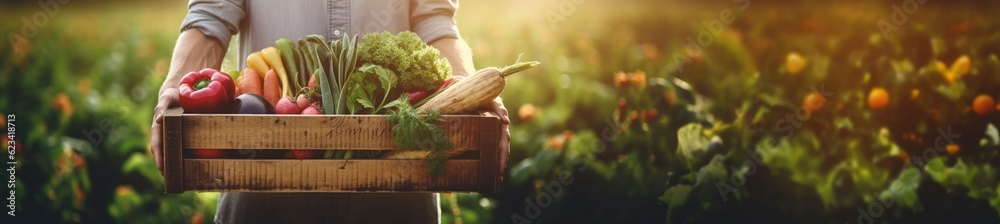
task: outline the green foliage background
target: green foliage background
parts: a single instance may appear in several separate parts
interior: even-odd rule
[[[442,194],[443,221],[472,223],[529,220],[540,223],[729,222],[832,223],[855,222],[866,213],[875,222],[1000,222],[998,112],[983,116],[970,111],[973,99],[982,93],[1000,100],[1000,32],[989,3],[927,1],[896,30],[883,37],[877,21],[892,19],[892,7],[904,1],[868,1],[829,3],[798,1],[754,1],[744,10],[729,1],[519,1],[463,2],[457,18],[463,35],[472,46],[477,67],[509,65],[516,57],[544,62],[543,66],[511,77],[503,97],[512,117],[511,158],[499,194]],[[17,217],[45,223],[75,222],[170,223],[212,221],[217,193],[162,194],[162,181],[147,149],[151,114],[185,10],[183,2],[93,4],[74,1],[59,10],[33,37],[0,45],[0,113],[16,115],[18,159]],[[40,11],[37,5],[4,3],[0,10],[2,31],[21,34],[22,19]],[[717,19],[722,11],[730,9],[735,19],[699,51],[686,49],[689,37],[697,41],[699,33],[712,30],[702,22]],[[937,63],[949,66],[963,54],[971,59],[971,72],[950,83]],[[831,93],[822,107],[806,116],[802,111],[804,97],[815,88]],[[888,108],[874,111],[867,106],[868,91],[877,86],[888,90]],[[937,152],[939,129],[961,135],[955,139],[958,153]],[[805,69],[798,75],[789,74],[785,59],[793,52],[804,57]],[[224,67],[233,68],[237,59],[229,56]]]

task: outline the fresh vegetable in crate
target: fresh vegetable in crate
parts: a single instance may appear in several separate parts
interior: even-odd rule
[[[407,92],[417,90],[433,91],[443,82],[451,76],[452,68],[447,59],[442,58],[439,51],[435,48],[426,44],[413,32],[405,31],[394,35],[388,32],[366,34],[363,38],[361,44],[358,48],[358,57],[361,62],[380,66],[394,72],[398,76],[399,89]]]
[[[477,73],[446,86],[432,96],[428,98],[426,102],[416,103],[417,110],[423,112],[435,110],[443,114],[451,114],[458,113],[474,109],[487,103],[493,100],[501,94],[506,85],[506,77],[518,72],[537,66],[540,63],[536,61],[530,62],[519,62],[509,66],[501,68],[492,67],[479,70]]]
[[[207,68],[196,72],[191,72],[182,77],[178,90],[181,105],[187,113],[223,113],[228,112],[230,103],[235,95],[235,85],[231,77],[227,74],[214,69]]]
[[[504,89],[507,76],[538,65],[538,62],[524,62],[501,68],[487,68],[461,80],[451,77],[451,66],[437,49],[424,43],[415,33],[404,31],[395,35],[387,32],[367,34],[359,40],[357,35],[327,42],[321,35],[310,35],[295,42],[284,38],[277,40],[276,45],[254,53],[247,58],[247,75],[256,74],[260,77],[239,78],[241,87],[246,83],[246,91],[258,91],[282,114],[390,114],[388,120],[394,123],[395,143],[400,150],[382,152],[369,150],[361,151],[348,151],[340,150],[327,153],[327,158],[349,159],[358,156],[366,158],[388,158],[411,159],[430,158],[432,162],[429,171],[432,175],[444,174],[443,168],[451,147],[441,125],[443,118],[440,114],[455,114],[467,112],[495,99]],[[436,143],[430,148],[418,148],[417,144],[426,139],[431,139]],[[316,158],[305,151],[294,151],[296,158]]]

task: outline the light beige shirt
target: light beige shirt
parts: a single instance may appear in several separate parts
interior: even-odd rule
[[[288,38],[294,41],[312,34],[324,35],[328,41],[348,35],[387,31],[396,33],[407,30],[415,32],[424,41],[429,43],[442,38],[458,38],[459,34],[453,17],[458,6],[457,0],[367,0],[363,1],[337,0],[189,0],[189,13],[182,22],[181,31],[194,28],[217,40],[227,49],[233,35],[238,34],[239,69],[245,67],[244,59],[251,53],[273,45],[278,38]],[[440,209],[437,194],[419,193],[397,193],[377,194],[371,193],[349,194],[269,193],[222,193],[219,198],[215,222],[221,223],[439,223]]]
[[[388,31],[394,33],[408,30],[416,33],[426,44],[442,38],[458,38],[459,34],[454,17],[458,4],[457,0],[367,0],[361,1],[339,0],[190,0],[188,14],[182,23],[181,30],[196,28],[217,40],[227,49],[231,36],[238,34],[238,50],[240,59],[244,59],[251,53],[275,44],[278,38],[288,38],[294,41],[312,34],[323,35],[328,41],[348,35],[362,35],[366,33]],[[244,60],[239,60],[239,68],[245,67]]]

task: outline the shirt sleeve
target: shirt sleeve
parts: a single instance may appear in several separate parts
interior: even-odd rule
[[[182,23],[181,28],[182,32],[191,28],[196,28],[206,35],[215,39],[220,42],[224,49],[227,49],[232,35],[238,33],[238,26],[240,22],[246,14],[243,6],[244,0],[189,0],[188,8],[188,12]]]
[[[456,22],[453,18],[458,7],[458,0],[412,0],[411,5],[411,16],[410,21],[411,30],[419,36],[425,43],[430,43],[441,38],[459,38],[459,34]]]

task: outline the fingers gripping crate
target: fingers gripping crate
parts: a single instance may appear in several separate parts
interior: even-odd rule
[[[184,158],[183,149],[267,150],[272,149],[320,150],[395,150],[392,124],[386,121],[386,115],[261,115],[239,114],[184,114],[181,108],[173,108],[166,111],[163,123],[165,192],[172,193],[191,191],[247,192],[467,192],[494,193],[500,180],[499,167],[499,141],[501,130],[499,118],[491,115],[445,115],[443,126],[455,150],[474,150],[480,152],[477,159],[449,159],[446,163],[447,174],[433,179],[426,171],[430,160],[418,159],[307,159],[216,159]]]

